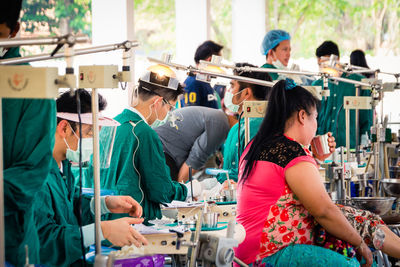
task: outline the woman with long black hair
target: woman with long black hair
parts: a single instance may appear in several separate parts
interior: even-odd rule
[[[240,161],[238,189],[237,221],[243,225],[246,231],[246,239],[236,250],[236,256],[247,264],[281,266],[360,266],[353,254],[364,257],[369,267],[372,262],[372,254],[366,243],[372,244],[376,231],[381,230],[386,234],[383,249],[381,243],[374,246],[395,257],[400,257],[400,240],[383,223],[379,217],[368,212],[356,210],[352,208],[336,206],[329,197],[321,180],[317,165],[308,148],[316,132],[319,101],[308,91],[289,80],[283,80],[274,85],[270,93],[266,115],[257,134],[245,150]],[[330,240],[331,244],[322,243],[317,246],[322,228],[324,241]],[[322,247],[333,247],[333,251]]]
[[[367,63],[365,53],[361,50],[357,49],[357,50],[352,51],[350,55],[350,64],[356,66],[363,67],[369,69],[369,67]],[[375,74],[371,73],[363,73],[361,74],[368,78],[373,78]]]

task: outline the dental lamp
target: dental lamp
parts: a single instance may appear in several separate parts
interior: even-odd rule
[[[200,63],[200,67],[198,68],[191,66],[187,66],[171,62],[171,57],[165,57],[164,55],[164,59],[161,60],[149,57],[148,58],[149,61],[180,70],[196,73],[202,74],[206,76],[210,76],[204,79],[205,80],[209,80],[209,78],[210,77],[218,77],[240,81],[255,84],[271,87],[276,83],[272,82],[266,81],[235,75],[227,74],[223,72],[217,72],[216,69],[210,70],[206,70]]]

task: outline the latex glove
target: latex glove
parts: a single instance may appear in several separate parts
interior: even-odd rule
[[[143,219],[125,217],[120,219],[105,221],[101,221],[101,227],[103,234],[104,238],[110,241],[112,244],[120,247],[134,245],[137,247],[141,247],[143,245],[147,245],[148,243],[144,236],[143,236],[130,225],[133,224],[140,224],[145,220]]]
[[[202,186],[203,190],[209,190],[213,188],[219,183],[217,179],[215,178],[207,178],[200,182]]]
[[[223,186],[221,190],[227,190],[229,189],[228,180],[225,180],[223,184],[222,184]],[[237,183],[235,181],[231,180],[229,180],[230,182],[230,184],[232,184],[234,189],[238,188],[237,187]]]
[[[202,195],[203,187],[202,189],[202,184],[197,180],[192,180],[193,186],[193,197],[196,198],[200,197]],[[187,195],[187,199],[191,199],[192,195],[191,186],[190,182],[189,182],[184,185],[187,187],[188,194]]]
[[[222,184],[221,184],[218,182],[214,187],[208,190],[203,190],[203,197],[204,195],[206,199],[213,199],[217,196],[220,195],[221,187],[222,189]]]
[[[142,216],[142,208],[138,202],[131,197],[129,196],[107,196],[105,200],[108,209],[113,213],[129,213],[130,216],[138,218]]]

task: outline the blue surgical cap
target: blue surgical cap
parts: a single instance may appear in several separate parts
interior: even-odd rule
[[[261,52],[263,55],[267,55],[269,51],[270,50],[274,48],[280,43],[285,40],[290,40],[291,38],[288,32],[281,30],[270,30],[265,36],[262,42],[261,47]]]

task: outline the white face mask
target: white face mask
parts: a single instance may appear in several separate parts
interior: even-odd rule
[[[0,48],[0,57],[4,57],[4,55],[8,52],[9,48],[1,47]],[[9,39],[10,39],[11,36],[10,35],[6,38]]]
[[[152,123],[151,127],[154,128],[164,125],[167,121],[168,122],[170,116],[170,112],[169,111],[163,120],[158,119],[158,115],[156,111],[156,116],[157,116],[156,120]]]
[[[93,153],[93,138],[82,138],[82,162],[86,162],[90,160],[90,158]],[[72,150],[68,144],[65,138],[64,139],[65,144],[66,142],[67,147],[66,158],[71,161],[77,163],[79,162],[80,150],[80,145],[79,138],[71,128],[75,136],[78,140],[78,143],[77,150]]]
[[[287,69],[287,68],[278,58],[277,60],[272,62],[272,66],[273,65],[278,69]]]
[[[3,56],[7,53],[8,49],[3,47],[0,47],[0,57],[5,57]]]
[[[234,94],[233,95],[230,91],[226,91],[225,93],[224,100],[224,104],[231,112],[236,113],[237,113],[240,107],[240,106],[247,98],[242,101],[238,104],[234,104],[233,101],[233,97],[241,93],[244,89],[243,89],[238,92]]]

